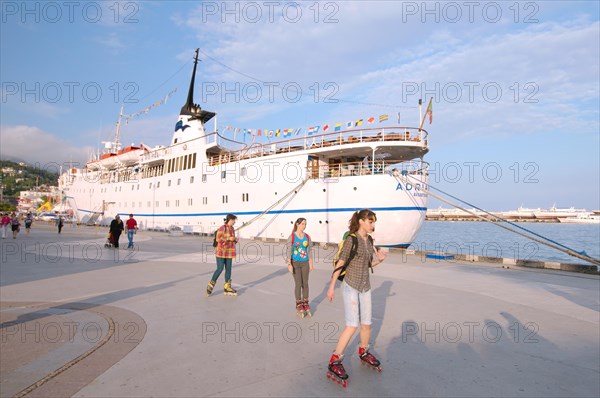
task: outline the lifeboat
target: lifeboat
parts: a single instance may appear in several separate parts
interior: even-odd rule
[[[129,146],[118,151],[117,159],[121,164],[126,165],[131,165],[137,163],[139,160],[141,155],[145,153],[145,149],[139,147],[133,146]]]

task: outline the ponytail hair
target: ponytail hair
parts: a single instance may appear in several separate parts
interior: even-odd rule
[[[292,234],[296,232],[299,224],[306,220],[306,218],[298,218],[295,222],[293,227]]]
[[[375,213],[369,209],[363,209],[354,213],[349,221],[349,234],[356,233],[360,227],[359,220],[367,220],[378,221]]]

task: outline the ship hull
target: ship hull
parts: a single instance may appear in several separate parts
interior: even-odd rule
[[[210,234],[221,225],[224,217],[228,212],[238,215],[237,229],[241,238],[287,239],[297,218],[302,217],[307,219],[307,231],[315,242],[338,242],[348,227],[349,220],[354,212],[363,208],[369,208],[376,213],[378,219],[373,237],[378,245],[393,247],[407,247],[412,243],[424,220],[427,207],[427,195],[421,192],[418,185],[426,186],[427,175],[420,175],[408,186],[389,173],[376,175],[310,179],[302,185],[305,175],[288,178],[261,176],[267,181],[254,181],[240,177],[228,176],[231,180],[221,181],[221,172],[210,181],[202,182],[202,176],[190,171],[174,179],[167,176],[119,183],[96,184],[92,174],[69,187],[68,192],[72,207],[77,209],[78,219],[85,223],[101,209],[105,209],[96,222],[107,226],[117,213],[123,216],[133,213],[141,228],[163,230],[176,227],[192,233]],[[84,192],[94,192],[91,196]]]

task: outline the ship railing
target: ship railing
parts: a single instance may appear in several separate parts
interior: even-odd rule
[[[378,175],[384,174],[395,175],[399,175],[407,173],[411,175],[428,175],[428,170],[429,166],[428,162],[417,160],[403,161],[387,159],[383,160],[337,163],[313,166],[309,165],[307,168],[307,174],[311,179],[322,178],[335,178],[351,176]]]
[[[399,127],[371,128],[359,128],[330,133],[316,134],[293,138],[272,143],[255,143],[245,149],[228,151],[208,158],[209,165],[214,165],[275,154],[292,152],[313,149],[326,148],[360,143],[381,142],[404,142],[414,145],[427,146],[428,131],[422,129],[411,127],[397,126]]]

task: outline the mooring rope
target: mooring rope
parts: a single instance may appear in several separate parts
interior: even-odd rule
[[[547,241],[547,242],[525,234],[505,226],[494,220],[475,213],[464,208],[457,204],[451,202],[421,186],[420,190],[437,199],[456,208],[511,232],[560,251],[588,262],[600,267],[600,260],[589,256],[584,252],[578,252],[571,248],[544,236],[509,221],[471,204],[455,196],[445,192],[428,184],[427,186],[443,194],[484,213],[489,216],[518,228]],[[400,175],[395,175],[396,179],[401,182],[408,183],[407,176],[421,183],[418,179],[409,175],[406,171],[402,171],[401,176],[407,177],[402,181]]]

